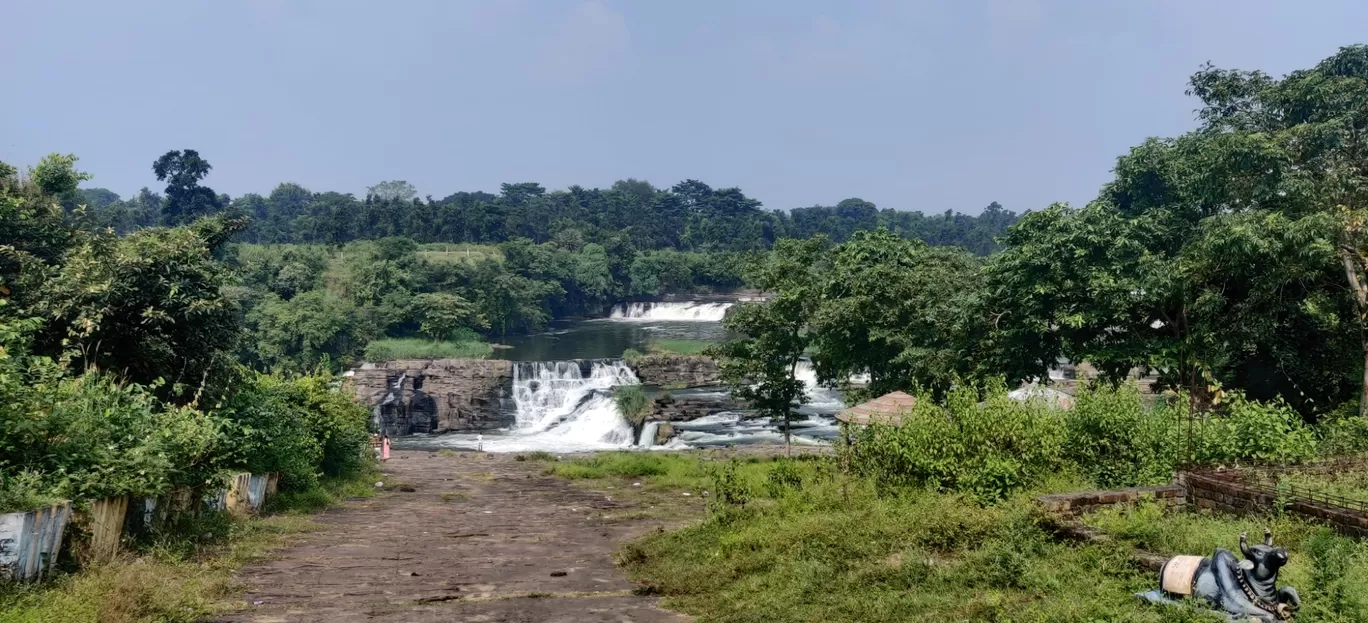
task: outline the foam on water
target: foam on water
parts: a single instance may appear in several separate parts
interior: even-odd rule
[[[671,321],[722,322],[727,311],[734,303],[678,302],[633,302],[631,303],[620,303],[614,306],[610,313],[610,319],[624,321]]]
[[[455,434],[432,437],[420,445],[484,450],[491,452],[575,452],[633,448],[672,449],[709,446],[783,443],[782,423],[765,419],[744,419],[740,412],[723,412],[684,422],[672,422],[677,436],[665,445],[653,444],[659,423],[648,423],[635,439],[630,423],[620,414],[611,396],[615,387],[639,384],[637,377],[622,360],[515,362],[511,387],[514,424],[506,430],[481,434]],[[810,401],[791,424],[794,444],[824,444],[840,434],[834,414],[844,407],[838,390],[818,386],[812,366],[804,360],[797,368],[794,377],[804,382]]]
[[[438,445],[498,452],[536,451],[569,452],[628,448],[634,443],[632,427],[619,412],[612,398],[612,389],[618,386],[640,384],[635,375],[621,360],[521,362],[514,364],[512,390],[515,424],[511,429],[490,435],[458,434],[439,437]]]

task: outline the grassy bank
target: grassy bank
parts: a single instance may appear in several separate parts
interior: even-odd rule
[[[284,493],[271,502],[266,516],[236,520],[222,514],[210,515],[139,545],[136,552],[125,553],[111,562],[60,575],[40,585],[0,585],[0,623],[190,623],[237,608],[236,589],[232,576],[236,570],[268,554],[270,550],[287,543],[291,537],[314,528],[308,514],[353,497],[373,496],[377,472],[368,470],[347,478],[325,479],[320,486],[306,492]]]
[[[1298,621],[1368,621],[1368,547],[1310,524],[1287,518],[1244,519],[1199,515],[1163,516],[1155,507],[1101,515],[1091,521],[1118,537],[1112,543],[1077,546],[1056,541],[1040,525],[1032,498],[1039,493],[1089,488],[1084,479],[1061,474],[991,505],[966,495],[907,488],[882,493],[868,479],[843,476],[830,458],[709,460],[695,455],[663,455],[636,453],[551,463],[548,472],[601,487],[614,486],[676,500],[705,496],[710,510],[702,520],[679,530],[653,533],[620,551],[621,566],[649,592],[665,596],[664,606],[697,616],[700,621],[754,622],[767,621],[1103,621],[1152,622],[1224,620],[1198,608],[1143,605],[1133,594],[1158,587],[1156,574],[1136,567],[1128,555],[1133,546],[1167,554],[1211,554],[1215,546],[1233,548],[1241,531],[1258,534],[1263,521],[1271,521],[1277,542],[1294,552],[1282,582],[1297,586],[1308,604]]]
[[[375,362],[408,359],[480,358],[487,357],[493,350],[490,344],[479,341],[465,341],[459,342],[439,341],[411,338],[378,339],[369,343],[365,350],[365,360]]]
[[[681,340],[663,340],[653,341],[648,344],[648,351],[652,353],[656,353],[690,355],[695,355],[702,354],[705,349],[715,345],[714,343],[700,340]]]

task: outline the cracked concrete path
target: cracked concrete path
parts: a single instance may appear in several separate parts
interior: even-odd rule
[[[690,618],[658,608],[656,598],[632,595],[633,586],[613,564],[613,553],[624,542],[660,525],[659,521],[630,520],[633,505],[614,500],[611,492],[596,492],[544,474],[545,463],[515,460],[515,456],[466,453],[457,457],[416,451],[395,453],[384,466],[385,492],[374,498],[349,502],[316,517],[321,529],[306,534],[271,558],[243,568],[237,578],[248,586],[245,610],[217,619],[220,623],[481,622],[689,622]]]

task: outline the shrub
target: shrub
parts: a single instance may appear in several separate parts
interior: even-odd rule
[[[618,387],[614,392],[613,399],[618,411],[635,429],[639,429],[651,412],[651,401],[640,385],[626,385]]]
[[[978,404],[978,392],[972,387],[959,387],[949,392],[944,408],[927,399],[920,400],[897,427],[873,425],[856,432],[853,443],[841,448],[852,471],[872,478],[880,488],[909,486],[969,492],[985,502],[1000,499],[1035,482],[1060,468],[1065,432],[1061,415],[1038,400],[1022,403],[1009,399],[1000,383],[987,388],[988,400]]]
[[[282,489],[300,491],[316,487],[320,475],[339,475],[360,469],[368,443],[368,411],[346,396],[331,389],[332,376],[318,375],[287,379],[275,375],[251,374],[243,381],[241,389],[232,399],[222,413],[237,425],[237,448],[241,467],[254,473],[280,472]]]
[[[0,514],[26,511],[62,501],[59,497],[50,493],[51,487],[39,472],[25,471],[10,475],[0,472]]]
[[[1326,455],[1335,456],[1368,454],[1368,420],[1358,416],[1357,404],[1349,403],[1323,417],[1317,428],[1320,436],[1321,452]]]
[[[1281,400],[1263,403],[1249,400],[1237,392],[1231,392],[1223,409],[1197,416],[1192,424],[1192,459],[1198,463],[1213,464],[1243,461],[1266,462],[1299,462],[1312,458],[1317,453],[1316,438],[1293,409]]]
[[[39,387],[45,387],[39,400],[18,400],[23,408],[0,422],[0,449],[4,449],[0,472],[25,473],[24,488],[34,494],[73,499],[95,499],[119,495],[152,496],[180,484],[201,484],[225,465],[220,423],[195,408],[163,405],[149,388],[120,382],[106,374],[93,370],[68,378],[27,378]]]
[[[1075,407],[1060,414],[1065,418],[1067,433],[1065,448],[1069,460],[1076,464],[1081,473],[1094,479],[1097,485],[1105,487],[1120,487],[1163,482],[1169,478],[1178,460],[1179,426],[1187,412],[1178,406],[1147,409],[1142,403],[1138,388],[1132,383],[1117,389],[1104,388],[1086,389],[1077,394]],[[1185,405],[1186,401],[1176,401],[1176,405]]]
[[[790,460],[780,460],[775,463],[765,478],[766,491],[770,497],[776,498],[781,497],[786,493],[801,489],[803,482],[803,474],[794,461]]]

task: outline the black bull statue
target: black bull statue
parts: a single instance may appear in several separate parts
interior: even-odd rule
[[[1278,572],[1288,561],[1287,550],[1274,546],[1270,529],[1265,529],[1264,543],[1250,546],[1246,534],[1240,534],[1240,550],[1246,560],[1238,561],[1229,550],[1218,547],[1212,557],[1178,556],[1166,562],[1160,572],[1161,590],[1139,594],[1141,598],[1154,602],[1170,602],[1172,598],[1194,596],[1202,598],[1217,608],[1231,615],[1233,620],[1245,621],[1251,618],[1268,623],[1289,620],[1300,606],[1300,599],[1294,587],[1276,587]]]

